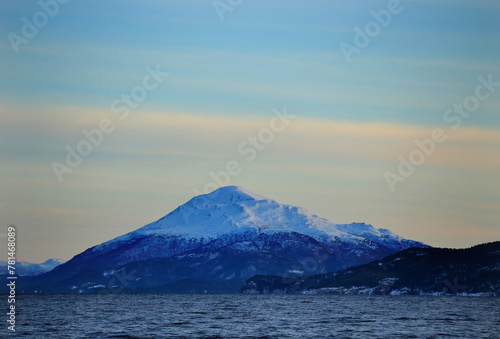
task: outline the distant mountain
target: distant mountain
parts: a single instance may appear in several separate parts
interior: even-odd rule
[[[221,187],[211,193],[195,197],[159,220],[129,233],[88,249],[54,270],[31,281],[27,279],[22,284],[25,291],[68,292],[91,292],[118,289],[137,291],[170,284],[186,279],[195,279],[198,285],[200,281],[239,281],[257,274],[277,274],[285,276],[293,276],[328,272],[369,262],[406,248],[428,246],[419,242],[405,239],[385,229],[376,229],[372,226],[361,223],[338,225],[313,215],[303,208],[283,204],[235,186]]]
[[[57,266],[64,263],[65,261],[61,259],[49,259],[41,264],[35,263],[31,263],[26,261],[16,262],[15,267],[15,271],[17,276],[34,276],[42,274],[49,271],[53,269]],[[0,272],[6,272],[9,264],[5,261],[0,261]]]
[[[242,291],[246,293],[301,293],[324,294],[390,294],[394,295],[405,294],[438,294],[479,295],[500,296],[500,241],[480,245],[467,249],[415,248],[407,249],[389,256],[381,260],[332,273],[290,278],[275,276],[255,276],[247,281]]]

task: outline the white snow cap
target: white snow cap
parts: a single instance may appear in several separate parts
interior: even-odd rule
[[[218,188],[210,193],[200,195],[192,199],[197,201],[204,200],[208,203],[224,203],[242,201],[248,200],[252,200],[256,201],[265,200],[269,201],[270,199],[260,195],[254,193],[242,187],[238,186],[226,186]]]
[[[120,237],[113,239],[115,241],[127,241],[136,236],[151,235],[173,235],[188,238],[211,240],[215,239],[225,234],[243,232],[257,229],[262,232],[295,232],[310,236],[320,241],[339,240],[357,243],[369,241],[374,241],[380,243],[393,243],[405,240],[389,231],[382,229],[377,229],[370,225],[362,223],[355,223],[347,225],[338,225],[310,213],[307,209],[279,203],[273,200],[254,193],[238,186],[226,186],[217,189],[210,193],[196,196],[159,220]]]
[[[359,238],[345,230],[339,230],[336,225],[325,219],[317,217],[304,208],[281,204],[273,200],[254,193],[238,186],[225,186],[207,194],[197,196],[159,220],[143,227],[137,231],[144,233],[165,233],[186,236],[194,238],[216,238],[224,234],[244,231],[257,228],[270,231],[292,231],[308,235],[318,239],[322,239],[335,237],[344,238]]]

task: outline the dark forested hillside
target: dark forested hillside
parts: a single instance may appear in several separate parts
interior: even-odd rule
[[[333,273],[299,277],[292,279],[273,276],[256,276],[247,280],[242,292],[251,293],[294,293],[301,292],[312,293],[365,294],[469,294],[500,295],[500,242],[493,242],[466,249],[421,248],[411,248],[396,253],[377,261]]]

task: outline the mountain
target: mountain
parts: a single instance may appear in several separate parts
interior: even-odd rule
[[[303,208],[282,204],[236,186],[226,186],[204,195],[196,196],[164,217],[139,229],[88,249],[64,264],[32,281],[28,279],[21,284],[25,291],[68,292],[91,292],[117,289],[129,291],[136,291],[171,284],[184,279],[194,279],[208,281],[240,281],[258,274],[277,274],[285,276],[293,276],[334,271],[347,267],[366,263],[406,248],[428,246],[419,242],[405,239],[385,229],[376,229],[372,226],[362,223],[338,225],[312,214]]]
[[[243,288],[244,293],[298,293],[321,294],[385,294],[398,295],[402,294],[431,295],[453,294],[466,295],[500,296],[500,241],[475,246],[467,249],[415,248],[407,249],[370,263],[332,273],[290,278],[275,276],[255,276],[248,280]]]
[[[17,276],[34,276],[42,274],[51,270],[57,266],[64,263],[65,261],[61,259],[49,259],[42,263],[31,263],[26,261],[16,262],[15,267],[15,271]],[[0,271],[5,272],[7,271],[8,264],[7,261],[0,261]]]

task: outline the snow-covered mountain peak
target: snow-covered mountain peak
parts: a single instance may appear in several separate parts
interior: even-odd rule
[[[305,208],[282,204],[237,186],[225,186],[207,194],[200,195],[195,197],[160,219],[134,231],[100,245],[96,249],[101,249],[110,245],[146,236],[171,236],[205,242],[214,240],[224,235],[233,234],[242,234],[248,232],[263,232],[271,234],[278,232],[294,232],[309,236],[321,242],[341,241],[356,244],[368,242],[374,242],[395,247],[404,239],[387,230],[374,228],[373,226],[362,223],[354,223],[347,225],[338,225],[312,214]]]
[[[403,238],[395,234],[389,230],[381,228],[377,229],[371,225],[363,223],[352,223],[350,224],[346,224],[336,225],[339,230],[351,233],[351,234],[363,236],[365,237],[370,234],[375,237],[382,238],[393,238],[398,240],[402,240]]]
[[[273,200],[249,191],[241,187],[235,186],[225,186],[207,194],[197,196],[157,221],[143,227],[137,231],[141,233],[165,233],[186,236],[194,238],[215,238],[223,234],[252,229],[283,230],[308,223],[311,216],[309,212],[302,208],[280,204]]]
[[[66,262],[66,261],[62,259],[58,259],[52,258],[54,259],[49,259],[42,263],[33,263],[25,261],[20,261],[16,263],[16,271],[17,275],[22,276],[33,276],[41,274],[49,271],[62,264]],[[8,261],[0,261],[0,269],[7,271]]]
[[[242,187],[238,186],[225,186],[217,189],[210,193],[198,196],[192,199],[193,203],[210,204],[224,204],[250,200],[253,201],[259,201],[264,200],[269,201],[270,199],[260,195],[254,193]]]

